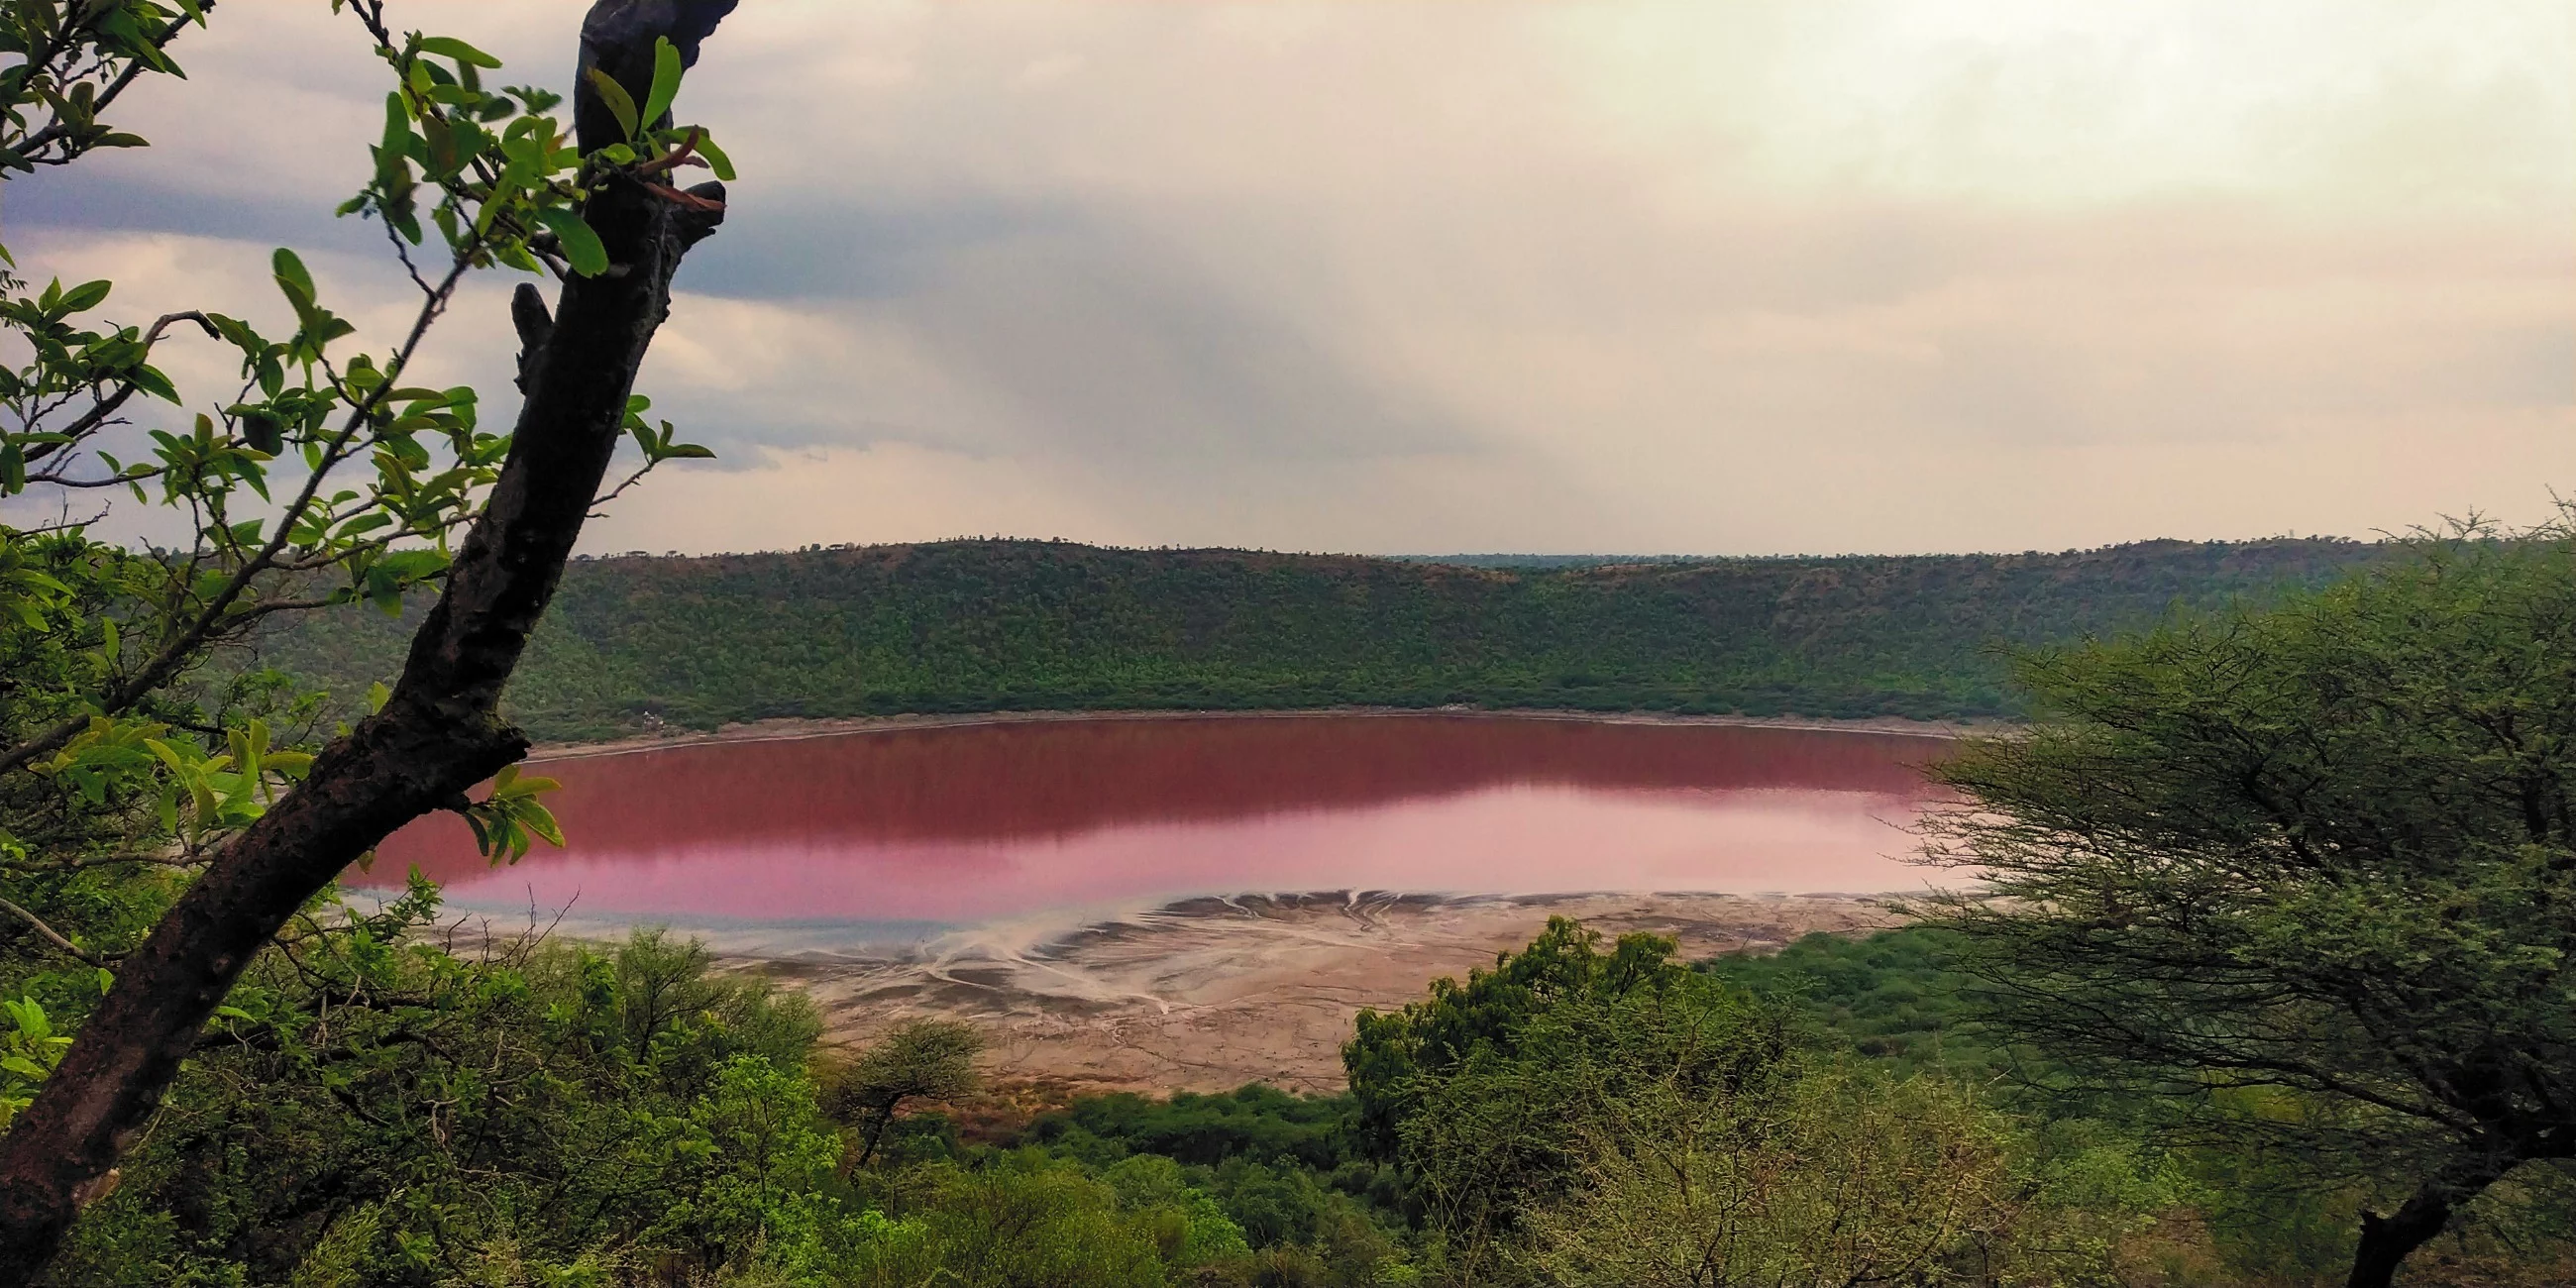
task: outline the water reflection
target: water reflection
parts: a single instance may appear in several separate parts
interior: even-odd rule
[[[886,731],[789,741],[679,747],[553,762],[543,770],[566,784],[554,803],[573,844],[496,871],[474,855],[465,826],[450,815],[424,820],[387,841],[369,883],[389,883],[416,863],[464,906],[579,906],[585,916],[703,922],[971,922],[1062,908],[1243,891],[1374,889],[1509,893],[1576,890],[1871,891],[1920,887],[1922,875],[1897,859],[1926,788],[1916,766],[1941,746],[1935,740],[1863,733],[1423,715],[1052,721]]]

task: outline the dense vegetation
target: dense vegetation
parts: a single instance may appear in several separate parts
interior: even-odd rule
[[[80,1285],[385,1284],[596,1282],[733,1264],[820,1212],[841,1143],[818,1113],[807,1071],[820,1026],[803,998],[711,975],[703,951],[647,934],[609,952],[522,943],[452,954],[434,941],[397,948],[394,940],[422,927],[435,898],[425,890],[380,917],[308,919],[245,977],[110,1194],[87,1213],[49,1282]]]
[[[1972,739],[1933,768],[1961,801],[1933,818],[1934,859],[1978,874],[1976,888],[1932,901],[1933,920],[1961,938],[1960,964],[1996,1022],[2059,1059],[2069,1092],[2157,1106],[2151,1126],[2176,1141],[2261,1142],[2317,1181],[2366,1191],[2352,1285],[2373,1288],[2497,1184],[2560,1170],[2576,1159],[2576,707],[2576,531],[2501,543],[2476,532],[2419,545],[2410,558],[2262,612],[2186,619],[2132,639],[2024,654],[2016,671],[2050,718],[2013,737]]]
[[[1963,969],[1961,937],[1944,929],[1920,926],[1854,939],[1815,934],[1773,955],[1729,954],[1696,967],[1795,1008],[1807,1033],[1896,1073],[1940,1073],[1973,1083],[1987,1099],[2027,1121],[2054,1123],[2059,1131],[2114,1142],[2155,1163],[2155,1174],[2180,1206],[2135,1238],[2131,1253],[2169,1282],[2305,1285],[2341,1282],[2352,1258],[2359,1214],[2376,1188],[2365,1178],[2324,1176],[2250,1133],[2177,1139],[2159,1129],[2166,1108],[2152,1095],[2068,1095],[2065,1064],[2001,1026],[1978,980]],[[2417,1283],[2555,1283],[2576,1271],[2576,1173],[2537,1168],[2476,1206],[2432,1249]]]
[[[1491,706],[1930,718],[2019,714],[2000,644],[2032,645],[2150,625],[2177,606],[2209,608],[2316,583],[2384,555],[2385,547],[2319,538],[2243,543],[2154,542],[2061,554],[1736,560],[1549,568],[1490,568],[1362,558],[1205,551],[1103,549],[1064,543],[984,541],[701,558],[620,557],[575,563],[508,696],[511,714],[540,739],[595,739],[666,722],[695,728],[769,717],[832,717],[914,711],[1478,704]],[[395,664],[413,623],[355,608],[294,621],[263,644],[267,661],[352,698]]]
[[[2318,1177],[2259,1140],[2177,1142],[2158,1132],[2152,1096],[2099,1096],[2073,1110],[2049,1083],[2063,1068],[1993,1023],[1953,931],[1915,928],[1854,940],[1815,935],[1777,954],[1678,964],[1669,941],[1635,935],[1609,946],[1572,923],[1394,1015],[1364,1017],[1347,1052],[1352,1094],[1302,1098],[1255,1085],[1227,1095],[1087,1096],[993,1140],[962,1141],[945,1105],[888,1094],[970,1095],[957,1025],[918,1024],[853,1056],[819,1046],[811,1007],[754,977],[718,975],[704,952],[650,933],[613,947],[452,941],[432,932],[435,894],[424,886],[387,913],[359,919],[320,905],[248,973],[148,1135],[45,1282],[58,1285],[675,1285],[1041,1288],[1249,1285],[1812,1283],[2326,1285],[2341,1277],[2369,1179]],[[2576,1269],[2576,1184],[2544,1170],[2498,1188],[2462,1214],[2414,1282],[2540,1286]],[[67,1018],[80,1013],[80,974],[18,969]],[[12,1048],[41,1056],[47,1039],[21,1023]]]
[[[1700,971],[1726,979],[1754,994],[1790,1003],[1812,1028],[1827,1032],[1860,1055],[1907,1073],[1936,1068],[1983,1078],[2000,1073],[2013,1054],[2001,1047],[1990,1027],[1980,1024],[1965,990],[1969,980],[1954,969],[1956,943],[1940,930],[1913,927],[1855,939],[1823,933],[1811,934],[1774,953],[1735,952],[1696,964]]]
[[[2261,1160],[2162,1149],[2116,1122],[2054,1119],[1974,1069],[1865,1052],[1892,1033],[1951,1029],[1957,997],[1937,934],[1806,940],[1781,957],[1679,965],[1668,942],[1637,935],[1608,948],[1573,924],[1397,1015],[1370,1019],[1350,1047],[1354,1094],[1305,1098],[1254,1085],[1226,1095],[1086,1096],[992,1140],[962,1141],[944,1104],[919,1103],[881,1134],[877,1091],[893,1080],[970,1091],[953,1027],[933,1023],[853,1057],[818,1046],[812,1009],[755,978],[719,975],[698,949],[646,933],[623,945],[451,944],[423,934],[435,897],[427,890],[377,918],[311,917],[252,971],[112,1192],[93,1207],[46,1282],[57,1285],[671,1285],[1052,1288],[1247,1285],[1823,1283],[1870,1275],[1909,1284],[2324,1284],[2345,1252],[2349,1199],[2227,1184],[2263,1174]],[[2539,1192],[2466,1223],[2446,1258],[2503,1282],[2542,1283],[2570,1233],[2564,1196]],[[1692,1277],[1703,1262],[1735,1277]]]
[[[318,907],[247,973],[155,1121],[42,1282],[84,1288],[283,1284],[304,1288],[534,1288],[538,1285],[970,1285],[979,1288],[1154,1288],[1168,1284],[1364,1284],[1407,1281],[1412,1234],[1396,1210],[1393,1176],[1348,1154],[1347,1100],[1298,1098],[1256,1086],[1228,1096],[1092,1097],[997,1144],[963,1144],[940,1111],[893,1116],[889,1087],[949,1098],[971,1092],[974,1042],[958,1024],[915,1023],[857,1057],[823,1048],[810,1004],[755,977],[720,975],[704,951],[651,932],[602,948],[529,941],[457,944],[435,930],[436,894],[424,885],[385,912],[360,918]],[[37,1022],[12,1034],[11,1058],[44,1059],[55,1039]],[[79,1001],[63,996],[53,1014],[77,1017]]]

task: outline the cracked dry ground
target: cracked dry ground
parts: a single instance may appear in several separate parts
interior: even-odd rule
[[[1610,937],[1641,929],[1677,937],[1685,957],[1777,947],[1811,931],[1852,932],[1893,924],[1885,899],[1864,896],[1755,896],[1688,894],[1445,897],[1337,894],[1196,899],[1088,928],[1034,949],[961,940],[907,960],[814,957],[742,962],[807,990],[823,1008],[835,1041],[863,1042],[896,1021],[925,1016],[965,1019],[985,1032],[987,1074],[1004,1083],[1043,1083],[1078,1090],[1219,1091],[1259,1079],[1292,1091],[1333,1092],[1343,1086],[1339,1049],[1359,1008],[1390,1009],[1420,996],[1433,977],[1463,975],[1532,940],[1553,914],[1577,917]]]

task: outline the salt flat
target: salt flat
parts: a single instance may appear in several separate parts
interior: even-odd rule
[[[1896,921],[1887,897],[1860,895],[1603,894],[1458,896],[1331,892],[1193,899],[1037,936],[1015,935],[1006,927],[955,935],[903,949],[729,955],[730,965],[763,971],[806,991],[821,1005],[835,1042],[862,1043],[894,1022],[915,1017],[955,1018],[974,1024],[988,1036],[987,1072],[999,1080],[1058,1083],[1085,1090],[1216,1091],[1258,1080],[1296,1091],[1334,1092],[1344,1085],[1339,1050],[1360,1008],[1391,1009],[1423,995],[1429,980],[1492,965],[1496,954],[1524,946],[1555,916],[1575,917],[1610,936],[1644,930],[1676,937],[1686,958],[1780,946],[1808,932],[1858,932]]]

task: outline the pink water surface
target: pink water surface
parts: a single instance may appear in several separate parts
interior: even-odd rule
[[[758,922],[975,922],[1060,909],[1218,894],[1356,889],[1466,893],[1611,891],[1854,892],[1920,888],[1924,875],[1904,862],[1907,824],[1930,796],[1918,766],[1942,746],[1934,739],[1834,731],[1477,717],[1329,716],[1020,722],[668,749],[554,761],[537,770],[565,783],[553,802],[572,844],[496,870],[476,855],[461,820],[434,816],[389,839],[361,884],[390,885],[417,864],[460,905],[579,907],[587,917]]]

